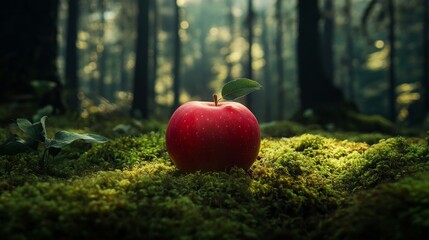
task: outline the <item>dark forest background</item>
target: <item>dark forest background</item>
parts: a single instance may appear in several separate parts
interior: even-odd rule
[[[429,97],[428,23],[429,3],[425,0],[282,0],[99,0],[84,1],[74,0],[53,0],[39,1],[22,0],[3,3],[0,11],[2,39],[0,58],[0,101],[2,108],[0,115],[16,117],[37,111],[51,114],[74,113],[84,118],[96,113],[116,110],[140,118],[166,121],[177,106],[189,100],[210,100],[213,93],[220,90],[223,84],[236,78],[245,77],[258,81],[264,86],[263,90],[252,94],[242,100],[255,114],[260,122],[294,119],[305,121],[312,118],[324,119],[321,123],[335,128],[333,115],[343,121],[349,121],[350,112],[382,116],[399,126],[428,127]]]

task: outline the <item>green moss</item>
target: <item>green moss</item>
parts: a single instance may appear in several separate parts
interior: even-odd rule
[[[313,228],[317,219],[343,205],[348,193],[340,187],[341,168],[343,168],[342,159],[355,152],[363,152],[368,146],[363,143],[356,143],[344,141],[340,142],[336,140],[308,134],[288,139],[270,140],[263,140],[260,155],[261,159],[254,164],[252,168],[253,179],[251,187],[261,203],[267,206],[271,216],[275,219],[284,219],[276,223],[279,229],[288,229],[289,234],[293,232],[301,235]]]
[[[167,239],[180,237],[202,239],[259,239],[281,229],[288,229],[298,235],[315,228],[318,217],[330,212],[342,205],[344,200],[344,191],[334,189],[336,174],[329,174],[337,165],[331,164],[322,168],[317,165],[323,162],[333,161],[334,157],[345,154],[355,148],[356,143],[348,143],[333,155],[323,151],[324,147],[334,148],[333,140],[311,135],[306,135],[292,139],[285,139],[272,141],[264,140],[260,158],[248,173],[237,168],[229,172],[182,174],[169,162],[165,162],[163,138],[154,133],[140,137],[128,137],[116,139],[107,145],[94,146],[78,160],[93,161],[97,159],[108,165],[104,169],[129,167],[133,169],[107,172],[100,171],[94,172],[86,177],[61,181],[53,180],[23,185],[0,196],[0,217],[7,220],[8,224],[1,228],[4,236],[18,237],[22,234],[36,238],[52,238],[58,236],[78,237],[72,234],[82,234],[86,237],[119,237],[126,233],[131,238],[145,237]],[[98,226],[91,232],[79,229],[89,226]],[[319,150],[313,154],[310,149]],[[292,172],[291,166],[297,169]]]
[[[33,182],[38,181],[44,177],[39,175],[38,168],[38,158],[37,154],[29,153],[24,153],[13,156],[0,156],[0,192],[12,190],[17,187],[29,182]]]
[[[30,185],[28,184],[18,188],[13,192],[3,194],[0,198],[0,215],[2,219],[9,219],[1,228],[2,235],[12,238],[19,238],[25,236],[31,236],[37,239],[44,239],[62,235],[70,237],[80,235],[85,237],[97,228],[111,221],[112,228],[125,215],[121,215],[121,211],[127,204],[126,193],[130,180],[135,180],[138,174],[144,179],[147,174],[138,171],[125,173],[119,182],[117,177],[120,172],[113,172],[101,173],[94,176],[73,181],[59,182],[43,182]],[[94,228],[88,228],[82,226],[94,226]],[[130,202],[130,208],[135,203]],[[119,209],[119,212],[115,212],[114,209]],[[157,170],[162,171],[159,167]]]
[[[415,143],[399,136],[398,138],[392,138],[380,141],[380,143],[371,146],[363,155],[358,157],[358,160],[353,162],[345,172],[344,177],[345,183],[350,190],[356,190],[370,188],[375,186],[383,182],[389,182],[398,180],[403,177],[421,171],[429,169],[429,149],[428,145],[421,143]]]
[[[137,137],[125,136],[110,140],[109,142],[92,146],[89,150],[80,155],[69,156],[71,154],[75,154],[77,152],[72,150],[67,152],[57,159],[54,167],[52,171],[58,173],[62,172],[65,176],[80,175],[101,170],[107,170],[122,169],[130,167],[149,161],[158,161],[171,165],[165,145],[165,138],[163,133],[157,133],[153,132]],[[74,159],[71,161],[67,159]]]
[[[71,238],[77,237],[92,238],[123,238],[125,233],[127,238],[133,239],[140,238],[169,239],[182,237],[200,239],[256,239],[263,228],[259,224],[258,217],[265,217],[263,208],[256,202],[248,188],[249,178],[244,171],[234,170],[230,173],[214,173],[181,175],[171,166],[160,163],[149,163],[144,166],[131,170],[110,172],[101,172],[92,176],[64,182],[46,182],[23,186],[10,193],[6,193],[0,196],[0,218],[7,221],[0,228],[1,235],[16,238],[31,236],[33,240],[60,237]]]
[[[88,145],[82,142],[72,144],[53,160],[47,172],[43,173],[34,172],[37,166],[37,154],[27,154],[0,157],[0,220],[0,236],[13,239],[27,238],[38,239],[68,238],[183,239],[265,239],[273,237],[296,239],[308,239],[312,237],[335,238],[346,238],[360,235],[366,225],[359,226],[356,235],[349,228],[363,219],[370,218],[371,205],[366,205],[365,199],[381,205],[383,195],[397,188],[409,188],[404,201],[415,196],[416,200],[408,200],[420,212],[414,214],[393,197],[385,199],[387,207],[379,211],[389,217],[388,210],[409,215],[404,220],[423,219],[427,202],[422,196],[427,193],[427,183],[414,183],[423,179],[400,180],[411,174],[428,170],[428,147],[425,140],[418,139],[390,138],[373,145],[365,143],[324,137],[319,135],[306,134],[289,138],[263,139],[258,158],[250,170],[233,169],[229,172],[197,173],[186,174],[179,172],[171,162],[166,151],[164,132],[153,132],[139,136],[126,136],[114,138],[104,145]],[[353,220],[356,209],[361,208],[368,212]],[[425,220],[420,220],[419,226],[426,226]],[[382,183],[401,181],[395,185]],[[380,216],[379,223],[384,221]]]
[[[302,174],[314,173],[331,178],[340,174],[347,160],[347,157],[351,155],[355,157],[354,153],[356,153],[360,156],[369,146],[365,143],[350,142],[346,140],[340,141],[334,139],[321,137],[316,135],[305,134],[300,136],[287,139],[285,138],[278,140],[263,140],[262,144],[261,155],[268,160],[264,161],[272,162],[276,165],[280,165],[289,171],[296,169],[295,172]]]
[[[397,183],[381,185],[379,187],[368,192],[363,192],[357,195],[349,207],[339,211],[321,225],[317,238],[326,239],[425,239],[429,231],[429,173],[404,179]]]
[[[40,156],[36,153],[25,153],[12,156],[0,156],[0,190],[19,186],[26,182],[35,182],[45,178],[68,178],[77,176],[81,176],[102,170],[107,170],[122,169],[134,166],[147,161],[158,161],[171,164],[165,148],[165,141],[163,133],[151,133],[136,137],[121,137],[111,140],[104,144],[96,144],[92,145],[81,141],[77,141],[66,147],[55,157],[50,157],[45,173],[40,171],[38,163]]]

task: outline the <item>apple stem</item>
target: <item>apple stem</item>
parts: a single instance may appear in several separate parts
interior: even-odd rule
[[[213,99],[216,107],[217,105],[218,107],[218,103],[221,99],[222,98],[218,98],[217,94],[213,94]]]

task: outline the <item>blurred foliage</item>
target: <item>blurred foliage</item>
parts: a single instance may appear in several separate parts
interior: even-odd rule
[[[185,0],[179,1],[180,11],[181,68],[180,73],[181,85],[180,102],[192,100],[210,100],[212,94],[217,92],[224,83],[234,78],[245,77],[246,70],[248,43],[245,27],[247,1],[220,1]],[[334,2],[332,12],[326,13],[321,2],[322,17],[320,21],[321,27],[327,18],[333,16],[335,32],[334,41],[334,82],[344,93],[347,99],[356,103],[360,111],[365,114],[388,116],[388,86],[387,82],[388,62],[391,47],[388,41],[388,20],[385,1],[380,1],[373,9],[362,27],[362,18],[369,1],[352,0]],[[131,83],[135,64],[135,51],[137,9],[135,1],[102,0],[93,2],[82,2],[77,44],[79,60],[79,77],[82,92],[89,96],[101,98],[112,103],[117,101],[116,97],[117,93],[129,93],[132,89]],[[285,102],[285,117],[291,117],[299,108],[297,80],[296,50],[297,22],[296,1],[286,1],[279,12],[283,13],[284,25],[282,54],[284,61],[284,73],[287,79],[283,79],[283,86],[278,86],[279,80],[275,44],[277,29],[275,0],[253,0],[255,13],[253,53],[253,78],[265,86],[271,86],[269,92],[259,92],[255,94],[254,113],[260,121],[285,120],[277,118],[278,96],[280,92],[287,92]],[[398,90],[397,95],[397,120],[404,125],[419,125],[425,119],[422,100],[423,88],[415,87],[422,84],[423,47],[421,43],[423,32],[421,0],[396,1],[397,44],[395,44],[397,59],[396,77]],[[174,3],[164,0],[157,0],[156,8],[152,1],[150,9],[151,33],[149,62],[150,66],[148,75],[151,89],[151,111],[155,117],[168,118],[173,100],[173,93],[172,89],[174,77],[172,73],[174,45]],[[67,8],[66,0],[61,0],[59,14],[59,68],[61,75],[65,68],[65,53],[64,49],[66,36]],[[94,103],[102,109],[107,108],[106,104]],[[84,115],[95,110],[84,109]],[[413,86],[413,89],[404,90],[404,86]],[[367,30],[362,34],[362,28]],[[271,106],[268,111],[267,104]]]

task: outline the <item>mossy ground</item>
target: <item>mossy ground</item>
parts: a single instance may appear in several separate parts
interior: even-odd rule
[[[50,161],[45,172],[38,169],[37,161],[39,156],[33,153],[27,153],[14,156],[0,156],[0,236],[4,239],[169,239],[410,239],[422,239],[429,234],[429,151],[427,139],[420,138],[391,137],[379,134],[333,133],[319,131],[306,134],[306,129],[294,124],[297,133],[277,134],[273,137],[272,131],[280,132],[285,130],[273,128],[269,131],[263,126],[264,136],[258,158],[249,171],[238,169],[224,172],[183,174],[170,161],[166,151],[163,126],[154,122],[112,122],[123,123],[124,132],[113,131],[116,125],[99,123],[94,127],[80,123],[79,128],[74,130],[88,132],[92,130],[110,137],[110,142],[100,145],[89,145],[79,141],[64,149],[60,155]],[[48,129],[64,128],[69,125],[66,119],[60,120],[48,119]],[[5,140],[5,131],[1,131],[1,138]]]

